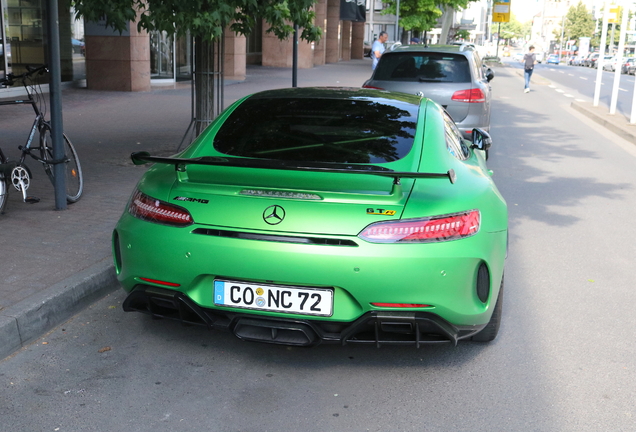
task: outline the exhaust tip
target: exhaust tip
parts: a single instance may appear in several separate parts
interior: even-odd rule
[[[234,327],[234,334],[241,340],[296,346],[310,346],[317,343],[318,338],[314,330],[308,325],[302,323],[249,319],[245,318],[239,320]]]

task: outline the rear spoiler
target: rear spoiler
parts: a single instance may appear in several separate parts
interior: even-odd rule
[[[395,184],[400,184],[400,178],[448,178],[454,184],[457,176],[452,168],[445,173],[429,173],[401,172],[374,165],[367,165],[327,163],[288,161],[246,158],[229,158],[208,156],[196,158],[178,158],[151,156],[149,152],[142,151],[131,153],[131,160],[136,165],[141,165],[147,163],[159,163],[175,165],[176,171],[185,171],[185,165],[202,165],[236,167],[270,169],[354,174],[367,174],[393,178]]]

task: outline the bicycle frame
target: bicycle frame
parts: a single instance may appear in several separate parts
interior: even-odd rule
[[[22,166],[27,155],[41,163],[45,163],[46,161],[40,157],[31,153],[31,146],[35,136],[36,132],[40,129],[40,125],[44,122],[44,117],[38,105],[37,101],[33,96],[27,84],[23,81],[23,85],[27,94],[27,99],[4,101],[0,101],[0,106],[15,105],[21,105],[26,104],[31,105],[36,115],[32,125],[31,129],[24,146],[19,146],[18,148],[21,152],[21,154],[17,166]],[[28,186],[24,184],[22,179],[19,180],[21,190],[23,195],[23,201],[27,200],[26,190]]]
[[[19,147],[22,153],[18,164],[23,164],[24,161],[27,154],[40,162],[44,162],[42,159],[30,153],[31,145],[35,136],[36,131],[39,129],[39,126],[43,120],[43,116],[39,108],[36,100],[33,96],[27,85],[23,83],[27,93],[27,100],[0,101],[0,106],[28,104],[32,106],[36,116],[33,122],[31,130],[24,146]]]

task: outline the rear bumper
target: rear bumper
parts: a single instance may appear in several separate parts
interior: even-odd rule
[[[338,322],[288,318],[265,317],[243,313],[236,313],[200,307],[182,292],[145,285],[136,285],[122,304],[124,311],[136,311],[151,315],[155,318],[164,318],[179,321],[185,324],[201,325],[211,329],[227,330],[233,332],[239,339],[291,346],[314,346],[322,343],[357,344],[374,344],[378,347],[385,345],[411,345],[419,348],[421,344],[442,343],[456,343],[460,340],[468,338],[482,330],[485,325],[465,326],[455,326],[435,314],[428,312],[401,312],[376,311],[368,312],[353,322]]]

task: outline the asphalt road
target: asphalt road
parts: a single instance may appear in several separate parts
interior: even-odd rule
[[[546,85],[564,99],[593,102],[598,69],[567,65],[563,63],[558,65],[541,63],[535,66],[535,72],[533,76],[540,85]],[[631,75],[619,74],[616,108],[617,113],[622,114],[628,118],[631,116],[635,83],[635,77]],[[611,103],[615,77],[615,73],[611,71],[603,71],[601,78],[601,89],[599,95],[599,104],[609,107]],[[522,74],[523,64],[509,58],[504,58],[503,61],[510,67],[517,68]]]
[[[121,312],[122,292],[116,292],[0,363],[0,429],[10,431],[438,431],[636,431],[636,348],[632,340],[636,324],[633,263],[636,252],[633,212],[636,207],[636,147],[603,130],[570,108],[569,101],[547,85],[535,85],[530,93],[524,95],[522,79],[511,71],[498,70],[493,85],[492,149],[489,163],[510,209],[511,252],[507,261],[503,322],[498,339],[489,344],[466,343],[421,348],[320,346],[309,350],[241,342],[231,335]]]

